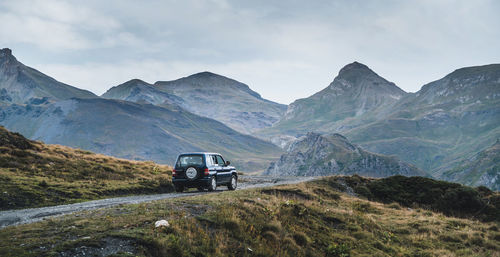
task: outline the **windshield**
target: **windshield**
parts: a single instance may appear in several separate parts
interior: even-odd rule
[[[191,166],[202,166],[203,164],[203,159],[202,155],[184,155],[180,156],[176,164],[176,166],[182,167]]]

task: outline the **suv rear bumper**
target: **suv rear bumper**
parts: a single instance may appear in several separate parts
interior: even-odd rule
[[[175,178],[175,176],[172,180],[172,183],[177,186],[177,185],[187,187],[207,187],[211,184],[210,183],[211,176],[209,177],[205,177],[194,180],[190,180],[182,178]]]

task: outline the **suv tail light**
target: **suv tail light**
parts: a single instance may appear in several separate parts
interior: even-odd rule
[[[176,171],[174,168],[172,171],[172,177],[175,177],[176,175]]]
[[[209,175],[209,169],[207,168],[204,169],[204,174],[205,176]]]

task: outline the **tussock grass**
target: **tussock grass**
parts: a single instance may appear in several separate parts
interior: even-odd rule
[[[173,191],[171,180],[171,168],[165,165],[161,165],[151,162],[133,161],[111,157],[86,151],[58,145],[47,145],[40,142],[29,140],[16,133],[11,133],[0,126],[0,210],[55,205],[114,196],[131,194],[165,192]]]
[[[335,188],[328,186],[330,178],[294,185],[277,186],[270,189],[254,189],[233,191],[123,206],[86,212],[78,216],[70,215],[32,224],[6,228],[0,231],[0,256],[30,256],[53,255],[83,246],[96,247],[109,238],[120,238],[134,242],[136,248],[133,254],[139,256],[500,256],[498,223],[459,218],[446,216],[442,213],[412,208],[397,208],[383,203],[365,200],[339,192]],[[172,225],[168,228],[154,229],[154,221],[165,218]],[[275,192],[299,192],[309,198]]]

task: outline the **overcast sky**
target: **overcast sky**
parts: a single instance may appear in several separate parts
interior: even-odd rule
[[[349,0],[343,1],[227,1],[223,0],[201,1],[180,0],[176,1],[60,1],[44,0],[38,1],[0,0],[0,48],[9,47],[20,61],[66,83],[89,90],[99,95],[111,87],[133,78],[139,78],[151,83],[160,80],[172,80],[202,71],[210,71],[244,82],[267,99],[287,104],[298,98],[304,98],[326,87],[344,65],[356,61],[364,63],[380,75],[407,91],[415,92],[424,84],[442,77],[460,67],[496,63],[500,63],[500,1],[492,0],[439,0],[403,1],[398,0],[360,1]]]

